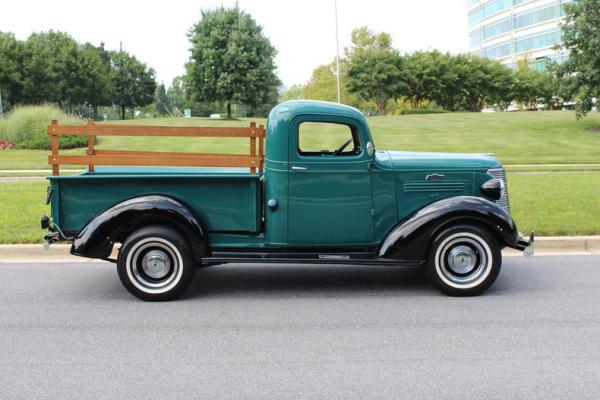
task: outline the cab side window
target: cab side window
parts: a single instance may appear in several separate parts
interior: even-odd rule
[[[300,155],[307,156],[349,156],[359,154],[361,150],[359,136],[356,127],[344,124],[323,122],[303,122],[299,125],[298,132],[298,142],[299,146],[298,151]]]

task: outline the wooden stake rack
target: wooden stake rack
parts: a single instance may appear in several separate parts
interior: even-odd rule
[[[60,125],[54,119],[48,127],[48,134],[51,139],[51,154],[48,158],[48,162],[52,167],[53,175],[58,177],[60,165],[88,165],[89,171],[94,172],[94,167],[98,165],[123,166],[175,166],[198,167],[248,167],[253,174],[258,172],[262,173],[264,164],[264,151],[265,129],[263,125],[257,126],[253,121],[248,128],[242,127],[175,127],[107,124],[96,124],[90,119],[86,125]],[[225,154],[135,151],[127,150],[107,150],[95,149],[95,136],[142,136],[151,137],[156,136],[249,138],[249,154]],[[86,155],[59,155],[59,136],[87,136],[88,140]]]

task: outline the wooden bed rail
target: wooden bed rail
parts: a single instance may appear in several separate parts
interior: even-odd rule
[[[48,162],[52,167],[53,176],[59,176],[59,165],[88,165],[89,171],[94,171],[94,166],[99,165],[124,166],[155,166],[218,167],[248,167],[253,174],[258,171],[262,174],[264,163],[264,150],[265,130],[264,125],[257,125],[253,122],[247,127],[179,127],[103,124],[95,124],[90,118],[86,125],[60,125],[54,119],[48,127],[48,134],[51,140],[51,154],[48,158]],[[201,153],[161,152],[121,150],[107,150],[95,149],[95,136],[161,136],[249,138],[249,154],[223,154]],[[86,155],[59,155],[59,136],[80,136],[88,136]]]

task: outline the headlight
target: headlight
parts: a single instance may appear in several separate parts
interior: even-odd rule
[[[480,187],[480,191],[487,197],[493,200],[500,200],[502,197],[502,193],[504,189],[504,183],[501,179],[492,179],[487,181]]]

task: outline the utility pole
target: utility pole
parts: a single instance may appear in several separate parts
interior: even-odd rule
[[[337,102],[341,104],[341,78],[340,69],[339,50],[339,46],[338,23],[338,17],[337,4],[337,0],[334,0],[335,16],[335,23],[336,45],[336,66],[337,88]]]
[[[1,90],[0,93],[0,118],[2,118],[3,114],[3,108],[2,101]]]

